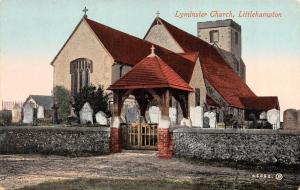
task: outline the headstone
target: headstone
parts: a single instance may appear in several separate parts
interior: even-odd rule
[[[203,128],[210,128],[209,122],[209,118],[206,116],[204,116],[203,123]]]
[[[267,118],[267,113],[264,111],[260,114],[259,119],[262,120],[266,120]]]
[[[38,106],[37,111],[37,118],[39,119],[43,119],[44,117],[44,107],[42,106]]]
[[[120,116],[124,122],[128,123],[132,123],[138,121],[139,121],[140,115],[139,107],[136,101],[133,97],[130,97],[125,100],[123,105],[121,114]]]
[[[205,112],[204,115],[204,119],[205,117],[209,118],[209,127],[212,128],[216,128],[216,113],[214,112]]]
[[[196,107],[190,107],[190,119],[191,117],[193,127],[203,127],[203,107],[198,106]]]
[[[128,123],[132,123],[138,121],[139,119],[139,109],[137,104],[132,104],[127,106],[126,120]]]
[[[192,127],[192,123],[191,119],[186,118],[182,118],[181,122],[180,120],[180,125],[183,126]]]
[[[177,115],[177,113],[176,108],[170,107],[169,110],[169,114],[170,120],[172,124],[176,123]]]
[[[15,104],[12,110],[12,121],[13,123],[17,123],[21,121],[22,117],[21,116],[21,108],[19,104]]]
[[[23,108],[23,116],[24,114],[23,119],[23,123],[24,123],[28,124],[33,122],[33,117],[34,111],[31,105],[29,104],[31,103],[27,103]]]
[[[219,122],[221,123],[217,123],[217,128],[224,129],[225,129],[225,123],[223,122]]]
[[[83,106],[79,113],[80,117],[80,122],[81,124],[85,124],[89,123],[93,124],[93,110],[88,102],[86,102]]]
[[[149,109],[149,115],[150,123],[159,123],[159,121],[161,117],[161,112],[159,108],[160,107],[155,106],[151,106]]]
[[[271,124],[272,124],[274,130],[279,129],[280,127],[280,111],[276,109],[270,109],[272,110],[268,110],[267,113],[267,121]]]
[[[283,129],[292,129],[290,130],[300,129],[300,110],[298,111],[295,109],[288,109],[284,111],[283,118],[284,124]]]
[[[97,123],[101,125],[108,125],[108,121],[107,117],[105,113],[101,111],[100,111],[98,112],[97,112],[95,116],[96,120]]]

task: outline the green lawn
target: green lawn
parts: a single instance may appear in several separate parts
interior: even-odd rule
[[[43,183],[33,186],[29,186],[19,189],[22,190],[191,190],[196,190],[229,189],[243,189],[247,190],[256,189],[297,189],[297,186],[287,186],[283,184],[273,183],[266,183],[266,181],[239,181],[237,184],[233,179],[228,179],[224,180],[220,179],[211,179],[210,180],[208,176],[207,179],[201,179],[192,183],[185,181],[177,181],[155,180],[137,180],[121,179],[99,178],[93,179],[81,178],[73,180],[67,180],[55,181]]]

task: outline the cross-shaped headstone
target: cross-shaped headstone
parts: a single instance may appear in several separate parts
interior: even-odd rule
[[[85,14],[89,11],[88,10],[86,7],[86,5],[83,10],[84,14],[84,17],[87,17],[87,14]]]

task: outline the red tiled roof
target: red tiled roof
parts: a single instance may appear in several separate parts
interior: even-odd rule
[[[137,64],[126,74],[112,85],[108,89],[122,89],[143,88],[164,88],[168,87],[188,91],[193,91],[191,87],[169,66],[161,59],[157,56],[150,57],[145,58]]]
[[[219,107],[219,106],[210,96],[206,95],[206,104],[208,104],[210,106]]]
[[[104,46],[115,60],[115,61],[125,63],[123,64],[135,65],[149,54],[150,47],[154,44],[130,35],[120,31],[114,29],[86,18],[86,20],[89,25]],[[188,83],[190,81],[194,67],[194,63],[183,57],[166,49],[156,45],[155,44],[156,54],[164,61],[179,75]]]
[[[180,53],[178,54],[185,58],[193,62],[194,64],[197,60],[199,55],[199,52],[189,52],[185,53]]]
[[[245,108],[245,109],[254,110],[269,110],[274,108],[279,109],[279,106],[278,97],[241,97],[240,99]]]
[[[239,97],[257,97],[251,90],[232,69],[224,60],[218,52],[216,48],[200,39],[170,24],[163,19],[159,18],[159,20],[166,28],[182,48],[185,52],[199,52],[199,57],[201,64],[204,76],[209,82],[218,92],[231,106],[239,108],[244,108],[244,106],[240,101]],[[152,23],[156,23],[156,19],[155,21]]]

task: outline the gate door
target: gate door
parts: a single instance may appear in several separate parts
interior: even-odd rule
[[[129,149],[143,149],[156,150],[157,148],[157,124],[138,123],[135,123],[131,124],[126,124],[122,126],[122,130],[123,144],[124,148]]]

